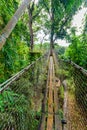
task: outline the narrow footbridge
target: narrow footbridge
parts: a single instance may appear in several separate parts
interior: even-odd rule
[[[0,85],[0,102],[3,102],[3,109],[0,109],[0,130],[87,130],[87,74],[86,70],[85,70],[71,61],[65,61],[58,58],[58,54],[53,51],[52,55],[49,54],[51,53],[47,53],[25,68],[9,79]],[[74,93],[75,97],[75,103],[70,105],[69,92]],[[71,85],[67,85],[67,81],[71,76],[72,80]],[[72,86],[73,83],[74,89],[69,90]],[[71,105],[72,109],[69,109]],[[74,101],[71,100],[72,102],[73,103]],[[74,107],[76,107],[76,111],[75,109]],[[72,112],[76,112],[76,114],[74,113]],[[2,108],[1,105],[0,108]],[[36,121],[36,126],[35,124]]]

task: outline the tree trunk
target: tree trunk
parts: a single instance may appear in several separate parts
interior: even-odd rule
[[[25,10],[26,8],[29,4],[31,0],[24,0],[20,6],[17,10],[12,18],[5,27],[4,30],[3,30],[1,35],[0,36],[0,50],[2,48],[6,41],[6,40],[9,36],[17,23],[22,14]]]
[[[50,45],[50,55],[52,55],[52,50],[54,47],[54,39],[53,41],[54,33],[54,9],[53,0],[51,0],[51,32]]]
[[[30,4],[28,7],[29,19],[29,24],[30,36],[30,43],[31,51],[33,51],[34,42],[33,38],[33,34],[32,21],[32,10],[30,8]]]

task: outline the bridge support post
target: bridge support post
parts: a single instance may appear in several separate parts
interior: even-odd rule
[[[62,130],[64,130],[65,123],[66,124],[67,124],[66,120],[62,119],[64,120],[61,120],[62,126]]]

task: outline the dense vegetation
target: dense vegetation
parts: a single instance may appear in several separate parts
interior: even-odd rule
[[[10,77],[15,73],[17,72],[27,64],[28,62],[29,49],[27,45],[29,44],[29,34],[28,27],[26,25],[26,15],[25,13],[19,21],[14,30],[6,42],[6,45],[4,46],[0,52],[0,82],[2,82]],[[0,13],[0,31],[2,31],[4,26],[5,26],[18,7],[18,1],[12,1],[10,0],[7,2],[3,0],[2,2],[1,0]],[[23,18],[24,16],[24,20]]]
[[[15,28],[8,39],[7,38],[6,44],[2,49],[0,52],[0,82],[3,82],[21,69],[25,67],[31,60],[30,52],[30,48],[33,49],[34,42],[38,40],[37,38],[37,34],[36,33],[41,30],[43,30],[44,34],[46,35],[51,32],[50,37],[51,37],[50,41],[52,46],[57,38],[62,38],[66,36],[67,36],[67,34],[66,29],[69,28],[72,17],[75,13],[80,5],[82,1],[80,0],[77,3],[75,0],[71,1],[62,1],[64,0],[56,1],[58,0],[53,1],[45,0],[47,1],[41,0],[39,0],[37,4],[33,3],[31,3],[27,10],[24,13],[19,20]],[[16,0],[14,1],[8,0],[8,2],[7,2],[3,0],[1,1],[0,12],[0,30],[2,33],[3,29],[19,6],[20,0]],[[63,11],[60,10],[62,9]],[[9,9],[8,7],[9,5]]]
[[[78,36],[76,34],[77,29],[75,27],[71,28],[71,34],[68,36],[67,34],[66,38],[66,40],[67,38],[70,44],[68,48],[66,50],[64,55],[63,56],[62,54],[63,58],[72,60],[73,61],[77,64],[81,66],[86,69],[87,69],[87,15],[86,13],[84,17],[85,17],[84,23],[85,21],[84,29],[82,30],[82,34]],[[86,0],[84,6],[87,6],[87,3]]]
[[[23,68],[33,60],[36,58],[32,57],[31,56],[29,49],[30,51],[30,37],[28,22],[29,20],[28,15],[28,11],[26,11],[19,20],[15,28],[8,39],[7,38],[6,44],[2,49],[0,52],[0,82],[2,82],[4,81],[16,73]],[[14,13],[18,7],[19,3],[19,0],[17,1],[18,0],[13,1],[9,0],[8,2],[4,1],[1,1],[0,12],[0,31],[3,31],[3,29]],[[37,56],[35,57],[41,56],[37,54],[36,54]],[[9,9],[8,7],[9,5]]]
[[[69,58],[74,61],[78,64],[86,68],[87,68],[87,62],[86,64],[87,58],[86,44],[87,40],[87,17],[84,29],[84,30],[82,35],[78,37],[73,32],[71,36],[68,36],[66,29],[70,27],[70,23],[72,19],[72,17],[78,9],[80,6],[82,2],[82,0],[77,0],[79,1],[73,0],[39,0],[37,4],[33,2],[30,4],[28,8],[23,14],[19,20],[16,26],[7,40],[6,43],[0,52],[0,83],[1,83],[12,76],[19,71],[29,64],[42,54],[41,52],[43,52],[50,49],[50,46],[55,48],[59,55],[64,58]],[[38,126],[40,117],[41,115],[41,108],[38,108],[37,113],[34,107],[34,101],[37,97],[33,97],[35,96],[36,93],[38,96],[38,86],[40,91],[41,88],[41,92],[43,88],[42,88],[44,84],[46,74],[44,72],[44,65],[46,68],[46,64],[44,61],[47,61],[46,60],[38,62],[29,72],[28,72],[20,79],[19,79],[10,86],[8,90],[4,91],[0,96],[0,122],[1,124],[0,129],[2,130],[6,128],[8,129],[9,123],[11,128],[19,129],[24,130],[36,130]],[[9,1],[2,0],[0,4],[1,4],[0,9],[0,33],[2,33],[3,29],[19,6],[20,0],[7,0]],[[50,39],[50,43],[46,41],[42,46],[42,43],[41,43],[34,45],[35,42],[38,41],[37,36],[37,32],[41,31],[42,29],[45,35],[49,34]],[[56,39],[60,38],[64,38],[64,37],[70,40],[71,44],[67,50],[65,51],[66,48],[62,47],[60,47],[55,43]],[[17,126],[17,124],[18,123],[21,125]],[[43,96],[41,95],[42,96],[38,98],[40,99]],[[3,123],[4,125],[5,123],[4,128],[3,127]],[[43,40],[46,37],[44,36]],[[43,65],[42,67],[42,63],[44,63]],[[36,83],[38,83],[37,87]],[[39,70],[42,69],[43,67],[43,70]]]
[[[85,19],[85,23],[83,32],[80,36],[76,36],[75,34],[75,30],[72,34],[71,39],[71,43],[67,49],[65,53],[65,57],[70,59],[79,65],[86,69],[87,69],[87,16]]]

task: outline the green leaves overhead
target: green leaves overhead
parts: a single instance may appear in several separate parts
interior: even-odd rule
[[[76,36],[76,28],[72,28],[71,30],[70,43],[71,43],[67,49],[65,55],[66,58],[69,58],[76,63],[86,69],[87,69],[87,15],[85,18],[85,22],[84,20],[85,23],[83,31],[81,35],[80,36]]]
[[[55,26],[54,24],[55,28],[55,33],[56,37],[55,35],[56,38],[60,37],[60,34],[62,38],[63,34],[65,37],[67,33],[66,30],[68,28],[70,28],[70,23],[72,19],[72,17],[75,13],[81,4],[83,2],[81,0],[75,1],[77,0],[60,0],[60,2],[56,0],[54,2],[54,9],[55,7],[54,16],[55,20],[54,18],[55,23],[54,21]]]
[[[74,36],[72,38],[72,43],[71,44],[67,49],[65,55],[65,57],[69,58],[73,61],[79,65],[85,67],[83,68],[87,69],[87,44],[83,38],[83,36],[78,36],[80,37]],[[87,41],[87,36],[86,39]]]
[[[49,25],[49,30],[51,30],[51,26],[53,23],[54,32],[53,30],[54,34],[53,33],[54,37],[53,35],[54,42],[57,38],[64,38],[64,36],[67,36],[67,32],[66,29],[69,28],[70,28],[70,23],[72,19],[72,17],[78,9],[83,1],[81,0],[75,1],[77,0],[52,0],[54,1],[48,0],[45,1],[43,0],[38,1],[40,2],[47,13],[47,16],[48,14],[51,20],[51,18],[52,12],[50,11],[53,11],[54,19],[52,24],[50,19],[49,22],[49,23],[48,27]],[[46,25],[45,27],[48,29]]]

